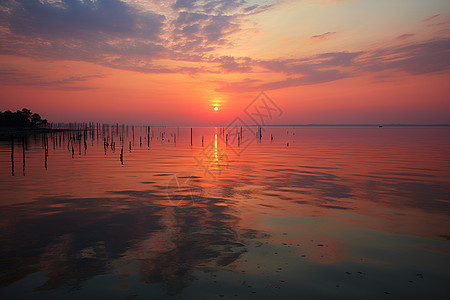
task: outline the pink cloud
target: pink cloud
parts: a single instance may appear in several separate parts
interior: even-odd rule
[[[299,59],[286,59],[262,61],[248,60],[243,66],[230,64],[233,68],[244,67],[249,69],[253,66],[262,67],[267,71],[286,75],[283,80],[271,81],[251,80],[247,79],[235,82],[218,82],[220,86],[215,90],[221,92],[255,92],[259,90],[273,90],[296,86],[311,85],[334,81],[346,78],[359,76],[365,73],[376,73],[389,70],[398,71],[413,75],[419,75],[437,72],[448,72],[450,68],[450,54],[448,50],[450,46],[450,38],[440,40],[431,40],[394,47],[376,49],[357,52],[338,52],[326,53]]]
[[[398,36],[394,39],[399,40],[403,40],[411,37],[415,35],[416,34],[403,34]]]
[[[427,25],[430,27],[435,26],[442,26],[450,24],[450,21],[445,21],[447,22],[441,22]]]
[[[423,22],[426,22],[431,20],[439,16],[440,16],[440,14],[436,14],[423,20]]]
[[[332,36],[336,34],[336,32],[328,32],[318,35],[311,36],[309,39],[311,40],[318,41],[323,41],[327,40]]]

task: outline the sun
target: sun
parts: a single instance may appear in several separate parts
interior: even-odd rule
[[[217,107],[216,105],[214,108],[214,111],[218,111],[219,109],[218,105]]]

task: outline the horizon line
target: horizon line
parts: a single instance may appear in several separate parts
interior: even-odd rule
[[[55,125],[91,125],[89,124],[96,125],[123,126],[164,127],[246,127],[311,127],[381,127],[446,127],[450,127],[450,124],[413,124],[395,123],[391,123],[383,124],[385,123],[375,124],[323,124],[321,123],[301,124],[243,124],[242,126],[220,125],[167,125],[158,124],[160,125],[152,124],[154,125],[144,124],[136,124],[114,123],[88,122],[50,122],[50,124]]]

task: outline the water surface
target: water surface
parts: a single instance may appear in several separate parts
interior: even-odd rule
[[[106,126],[98,129],[32,135],[25,137],[4,137],[0,144],[0,294],[3,299],[72,299],[105,297],[112,299],[176,298],[181,299],[291,299],[295,298],[318,299],[378,299],[382,298],[445,299],[450,296],[449,273],[450,128],[305,127],[263,128],[260,135],[257,127],[240,129],[194,128],[191,144],[190,128],[173,128]]]

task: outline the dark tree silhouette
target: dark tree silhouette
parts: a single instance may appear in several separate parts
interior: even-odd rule
[[[42,119],[40,115],[36,113],[32,113],[30,109],[24,108],[15,112],[14,113],[10,111],[0,112],[0,126],[3,127],[44,127],[47,123],[47,119]]]

